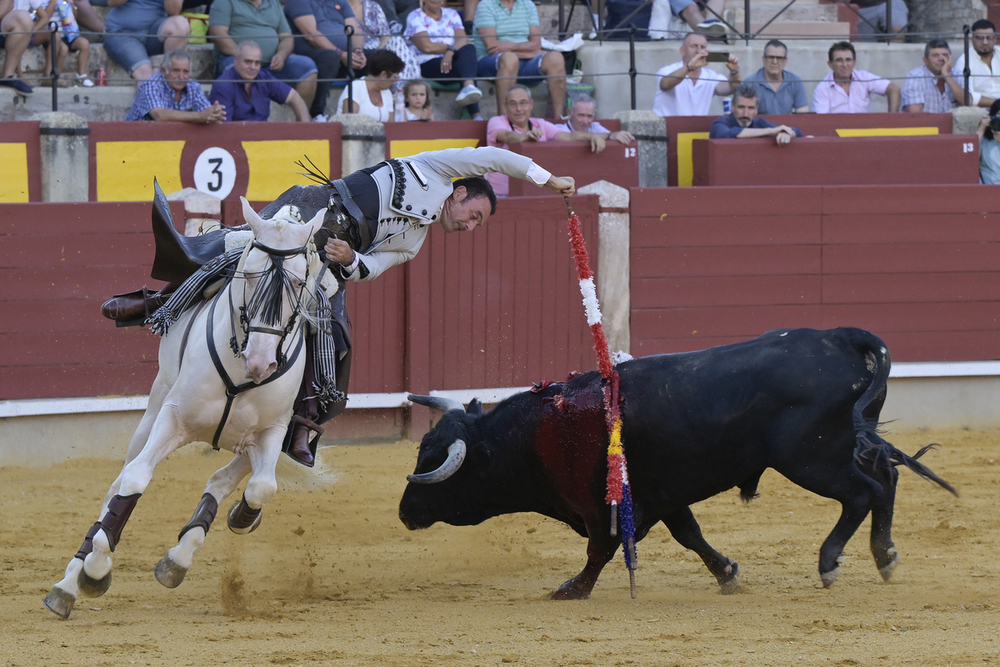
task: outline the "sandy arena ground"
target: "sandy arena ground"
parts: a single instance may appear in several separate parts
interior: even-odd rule
[[[323,450],[322,465],[341,474],[335,485],[322,476],[284,488],[265,510],[262,527],[248,537],[230,534],[221,515],[182,586],[170,591],[156,582],[151,572],[193,510],[209,475],[230,457],[198,445],[177,453],[160,467],[126,529],[116,556],[113,588],[101,599],[80,599],[69,621],[61,621],[40,604],[81,542],[120,463],[85,458],[50,468],[0,467],[0,665],[503,665],[861,665],[980,665],[1000,662],[1000,593],[992,571],[1000,530],[1000,431],[949,431],[897,434],[889,438],[909,454],[930,440],[944,445],[924,460],[961,491],[959,499],[903,470],[897,495],[894,537],[902,559],[891,583],[883,585],[867,549],[868,521],[849,544],[840,578],[831,590],[822,590],[816,569],[819,546],[839,515],[839,505],[804,491],[770,471],[762,478],[760,499],[745,507],[733,490],[693,508],[709,541],[743,567],[740,594],[724,597],[698,559],[675,544],[661,525],[639,544],[638,600],[630,600],[627,574],[619,557],[607,567],[589,601],[551,602],[548,593],[583,568],[586,542],[560,523],[534,515],[508,515],[468,529],[440,525],[410,533],[396,519],[397,504],[416,457],[414,443],[334,447]]]

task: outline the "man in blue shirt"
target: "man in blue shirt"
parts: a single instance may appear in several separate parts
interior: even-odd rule
[[[747,77],[744,82],[755,85],[758,89],[759,113],[767,115],[776,114],[805,113],[809,111],[809,103],[803,83],[800,77],[784,69],[787,63],[787,45],[776,39],[772,39],[765,46],[763,56],[763,67],[753,74]]]
[[[199,84],[190,80],[191,60],[186,51],[176,50],[166,53],[160,71],[139,84],[136,97],[126,116],[126,121],[146,120],[175,121],[204,124],[222,122],[225,117],[225,108],[217,103],[213,104],[209,102]]]
[[[710,138],[740,138],[773,137],[778,145],[784,145],[790,143],[794,137],[802,137],[801,132],[796,128],[783,125],[777,126],[757,115],[758,108],[757,89],[751,84],[743,83],[733,94],[732,113],[715,120],[711,126]]]
[[[238,43],[233,66],[225,70],[213,85],[209,97],[210,101],[222,104],[225,109],[225,121],[267,121],[270,114],[270,104],[272,100],[279,104],[286,104],[292,108],[298,121],[306,122],[310,120],[309,111],[300,95],[288,85],[275,79],[268,71],[261,69],[262,50],[257,43],[248,40]]]

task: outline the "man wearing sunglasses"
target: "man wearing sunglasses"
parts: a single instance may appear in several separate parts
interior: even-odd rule
[[[1000,99],[1000,52],[997,48],[996,28],[991,21],[984,19],[975,21],[971,28],[971,44],[975,51],[975,56],[970,55],[969,68],[971,73],[970,80],[970,92],[975,93],[974,97],[978,96],[978,100],[974,99],[973,103],[981,107],[990,107],[996,99]],[[965,57],[963,53],[957,60],[955,64],[955,69],[960,72],[964,72],[965,64]]]
[[[757,89],[759,104],[758,113],[763,115],[776,114],[805,113],[809,111],[809,104],[804,85],[800,77],[784,69],[787,63],[787,46],[779,40],[773,38],[764,46],[763,67],[745,79],[744,83],[753,85]]]

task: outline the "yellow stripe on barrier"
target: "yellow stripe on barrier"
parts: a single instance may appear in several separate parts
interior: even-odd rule
[[[293,185],[306,185],[312,182],[306,177],[299,175],[300,169],[295,163],[303,160],[307,156],[323,173],[330,175],[329,140],[272,140],[270,141],[243,141],[242,146],[247,158],[249,174],[246,198],[251,201],[272,201]]]
[[[476,147],[479,143],[478,139],[470,138],[442,138],[438,139],[406,140],[395,140],[390,142],[390,157],[397,158],[412,156],[427,151],[433,151],[453,148]]]
[[[27,157],[27,145],[23,143],[0,143],[0,203],[25,203],[29,201],[29,187]]]
[[[935,127],[900,127],[898,128],[855,128],[837,129],[836,132],[839,137],[869,137],[892,136],[914,136],[939,135],[939,128]]]
[[[154,176],[165,193],[174,192],[182,188],[180,169],[181,156],[185,141],[122,141],[118,142],[98,142],[95,149],[96,167],[96,185],[97,201],[152,201]]]
[[[693,183],[693,161],[692,142],[696,139],[708,139],[710,136],[709,132],[689,132],[687,133],[678,133],[677,138],[677,185],[683,187],[690,187]]]

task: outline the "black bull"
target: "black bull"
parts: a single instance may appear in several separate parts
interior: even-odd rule
[[[820,549],[819,572],[825,587],[837,578],[843,549],[870,511],[872,515],[870,548],[883,579],[889,579],[898,559],[890,534],[899,464],[955,493],[952,487],[917,460],[930,446],[909,457],[875,432],[885,397],[891,357],[877,336],[859,329],[843,328],[826,331],[803,329],[773,331],[753,340],[696,352],[638,358],[616,366],[621,378],[622,438],[628,463],[637,541],[661,520],[680,544],[698,554],[726,593],[736,588],[738,565],[709,546],[688,506],[737,486],[744,501],[754,498],[761,475],[770,467],[809,491],[841,502],[843,513]],[[450,409],[421,441],[416,470],[400,502],[399,517],[409,529],[425,528],[439,521],[455,525],[472,525],[501,514],[532,511],[565,522],[588,540],[586,567],[552,594],[553,599],[586,598],[621,542],[610,534],[610,507],[605,504],[608,436],[604,417],[602,382],[597,372],[587,372],[535,392],[524,392],[506,399],[485,415],[476,401],[466,410]],[[440,400],[413,396],[416,402],[447,409]]]

